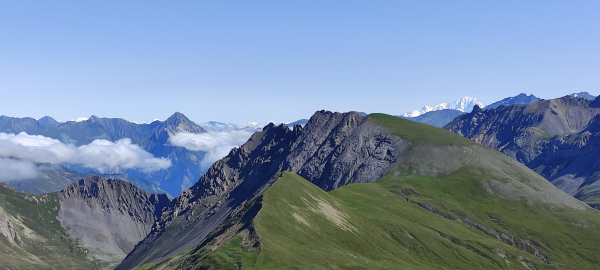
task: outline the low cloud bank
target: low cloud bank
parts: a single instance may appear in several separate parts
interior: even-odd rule
[[[79,164],[103,173],[117,167],[121,169],[137,169],[147,172],[152,172],[167,168],[172,165],[169,159],[155,157],[138,146],[131,143],[131,139],[124,139],[114,142],[98,139],[87,145],[83,145],[78,147],[72,144],[66,144],[58,140],[38,135],[31,135],[23,132],[16,135],[12,134],[0,133],[0,181],[10,181],[35,178],[37,174],[35,163],[48,163],[57,164],[66,163]]]
[[[209,130],[209,132],[197,134],[184,132],[171,135],[167,143],[173,146],[183,147],[192,151],[202,151],[207,152],[203,159],[200,161],[200,165],[203,170],[207,170],[213,163],[227,155],[232,148],[237,147],[245,143],[251,136],[254,132],[254,130],[239,129],[229,129],[225,130]]]

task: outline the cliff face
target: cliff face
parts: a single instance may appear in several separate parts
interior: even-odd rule
[[[213,165],[205,175],[192,187],[173,200],[172,204],[164,210],[161,219],[156,223],[148,237],[140,242],[117,269],[131,269],[144,263],[163,260],[172,256],[187,248],[198,245],[214,230],[247,201],[262,193],[277,178],[276,173],[280,171],[293,171],[325,190],[330,190],[351,183],[376,181],[384,175],[397,160],[398,154],[406,145],[399,137],[391,135],[385,128],[368,121],[366,117],[354,112],[344,114],[321,111],[315,114],[303,128],[298,125],[291,130],[284,125],[276,126],[271,124],[253,135],[246,144],[231,151],[229,155]]]
[[[115,264],[119,262],[132,250],[134,246],[148,234],[155,221],[159,218],[162,210],[170,202],[166,194],[151,194],[136,187],[130,183],[121,180],[105,179],[98,177],[90,177],[76,181],[59,193],[60,205],[57,217],[68,236],[76,241],[79,246],[86,248],[90,251],[88,257],[95,260]]]
[[[568,96],[552,100],[545,100],[527,105],[501,106],[495,109],[487,110],[475,110],[471,113],[459,117],[449,124],[445,128],[458,134],[480,143],[496,149],[517,160],[542,175],[564,191],[581,199],[590,198],[590,193],[596,193],[600,191],[599,174],[600,162],[598,158],[600,151],[600,124],[598,100],[594,101]],[[597,207],[592,199],[591,204]]]

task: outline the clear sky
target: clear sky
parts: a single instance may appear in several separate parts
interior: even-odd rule
[[[180,111],[196,122],[215,121],[239,123],[271,120],[285,122],[309,117],[316,110],[381,112],[398,114],[427,105],[450,102],[464,96],[473,96],[486,104],[523,92],[545,98],[552,98],[583,90],[595,95],[600,94],[600,1],[195,1],[2,1],[0,5],[0,115],[38,118],[47,115],[63,121],[85,116],[118,117],[134,121],[163,120],[176,111]]]

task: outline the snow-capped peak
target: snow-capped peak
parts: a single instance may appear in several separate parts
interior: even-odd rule
[[[483,108],[484,104],[478,101],[473,97],[466,96],[462,98],[451,103],[443,103],[433,106],[434,107],[426,106],[423,107],[419,110],[412,110],[402,115],[404,117],[416,117],[428,112],[433,111],[448,109],[458,110],[464,112],[471,112],[474,106],[477,105],[481,108]]]

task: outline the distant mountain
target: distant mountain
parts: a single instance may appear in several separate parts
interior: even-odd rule
[[[116,269],[201,269],[413,269],[499,269],[517,267],[536,269],[559,267],[565,269],[590,269],[598,266],[600,232],[595,226],[600,223],[598,212],[565,193],[531,170],[503,154],[442,129],[388,115],[372,114],[366,117],[354,112],[344,114],[321,111],[314,114],[304,127],[295,126],[293,130],[284,125],[270,124],[244,144],[213,165],[194,186],[173,200],[147,237],[139,243]]]
[[[460,115],[464,114],[464,112],[458,110],[448,109],[439,110],[427,112],[416,117],[403,117],[403,118],[422,123],[427,124],[438,127],[443,127],[450,122]]]
[[[597,97],[590,94],[587,92],[579,92],[581,93],[576,93],[570,94],[570,96],[578,98],[584,98],[589,100],[593,100]]]
[[[501,106],[491,110],[475,110],[471,113],[459,117],[449,124],[445,128],[458,134],[498,150],[524,164],[546,178],[559,188],[599,209],[600,206],[600,137],[600,98],[590,101],[583,97],[574,98],[570,95],[561,98],[541,101],[526,105]]]
[[[448,109],[457,110],[463,112],[470,112],[476,104],[480,107],[484,107],[484,105],[475,98],[466,96],[462,98],[451,103],[442,103],[431,107],[429,106],[425,106],[419,110],[412,110],[408,112],[401,115],[402,117],[409,118],[413,118],[421,115],[428,112],[433,111],[444,110]]]
[[[60,123],[49,117],[43,117],[39,121],[32,118],[16,118],[4,116],[0,116],[0,132],[9,133],[16,133],[25,132],[31,135],[41,135],[79,146],[88,144],[97,139],[105,139],[113,142],[122,139],[129,138],[133,144],[139,145],[141,148],[157,157],[169,158],[173,164],[168,169],[149,173],[132,169],[124,170],[118,169],[109,173],[121,174],[130,181],[151,192],[159,192],[164,190],[174,197],[197,181],[206,170],[199,165],[206,152],[189,150],[183,147],[172,146],[167,143],[171,135],[183,132],[198,134],[207,132],[207,130],[190,120],[184,115],[178,112],[163,122],[158,120],[148,124],[137,124],[118,118],[101,118],[94,115],[83,121],[71,121]],[[60,164],[68,169],[83,174],[88,174],[91,169],[71,164]],[[36,188],[26,189],[21,182],[21,190],[31,191]],[[37,192],[45,192],[49,189],[41,189]]]
[[[521,104],[530,104],[541,100],[541,99],[533,95],[527,95],[523,93],[522,93],[518,95],[517,96],[505,98],[501,100],[484,107],[487,110],[491,109],[496,108],[501,105],[510,106],[508,105]]]

